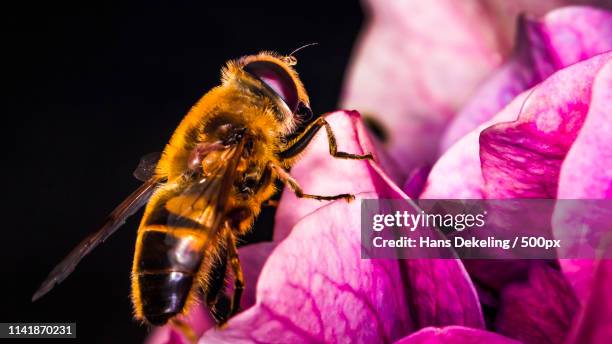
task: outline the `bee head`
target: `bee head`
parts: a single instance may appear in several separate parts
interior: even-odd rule
[[[269,52],[263,52],[256,55],[246,56],[228,65],[228,73],[224,73],[224,79],[230,74],[238,69],[248,77],[253,79],[268,91],[275,99],[279,105],[281,118],[277,118],[289,127],[294,127],[295,123],[307,120],[312,116],[312,112],[310,108],[309,99],[304,87],[297,73],[293,67],[296,63],[294,56],[281,56],[277,54]]]

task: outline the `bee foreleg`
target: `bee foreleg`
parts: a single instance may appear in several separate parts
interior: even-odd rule
[[[328,196],[308,194],[304,193],[301,187],[295,179],[286,171],[281,167],[270,163],[271,168],[276,172],[277,177],[293,191],[298,198],[307,198],[319,200],[331,200],[344,199],[348,202],[354,200],[355,196],[351,194],[340,194]]]
[[[209,283],[203,289],[204,298],[212,316],[218,324],[222,324],[227,321],[229,309],[229,301],[224,292],[226,285],[225,281],[227,266],[227,254],[224,248],[219,255],[219,261],[214,264],[210,273]]]
[[[238,254],[234,235],[231,230],[226,230],[227,243],[228,261],[232,270],[234,277],[234,288],[233,295],[231,301],[229,317],[231,317],[239,311],[242,294],[245,286],[243,273]]]
[[[319,129],[325,127],[327,135],[330,155],[336,158],[361,160],[366,159],[374,160],[371,153],[367,153],[363,155],[354,154],[338,151],[336,139],[332,129],[329,123],[323,117],[319,117],[309,125],[307,127],[298,137],[293,140],[279,153],[279,157],[284,160],[294,158],[304,150],[315,136]]]

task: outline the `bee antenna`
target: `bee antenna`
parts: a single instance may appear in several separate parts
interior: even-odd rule
[[[292,51],[288,56],[292,56],[297,52],[307,47],[311,46],[318,45],[318,42],[312,42],[314,43],[309,43],[299,47]]]
[[[293,66],[297,64],[297,60],[293,54],[307,47],[317,45],[319,44],[315,42],[312,43],[309,43],[297,48],[298,49],[293,50],[290,54],[284,57],[283,58],[283,59],[288,65]]]

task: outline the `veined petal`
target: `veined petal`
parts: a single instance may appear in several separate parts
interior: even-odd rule
[[[561,164],[579,132],[589,109],[593,79],[600,69],[612,57],[612,52],[599,55],[585,61],[575,64],[556,73],[534,88],[524,105],[518,119],[513,122],[495,124],[480,133],[480,157],[485,185],[485,195],[489,198],[556,198],[558,179]]]

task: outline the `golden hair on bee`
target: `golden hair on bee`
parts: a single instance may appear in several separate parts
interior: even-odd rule
[[[34,295],[33,300],[39,298],[69,275],[83,257],[118,229],[127,217],[146,204],[145,210],[138,231],[132,270],[132,297],[135,319],[157,326],[170,322],[183,331],[189,331],[179,320],[198,300],[205,304],[220,325],[239,311],[241,297],[245,284],[236,244],[239,238],[251,230],[261,208],[276,194],[275,180],[281,181],[299,197],[325,201],[340,199],[351,200],[355,197],[349,194],[317,195],[305,193],[288,171],[321,128],[325,128],[331,157],[345,159],[372,159],[372,154],[359,155],[338,151],[332,128],[323,117],[319,117],[300,132],[295,132],[300,119],[312,115],[308,95],[294,67],[295,58],[270,52],[256,54],[229,61],[222,70],[221,84],[211,89],[191,108],[174,132],[159,159],[145,158],[134,175],[145,182],[112,212],[102,228],[88,237],[56,267]],[[220,305],[225,296],[225,281],[227,272],[234,276],[234,287],[229,308]]]

